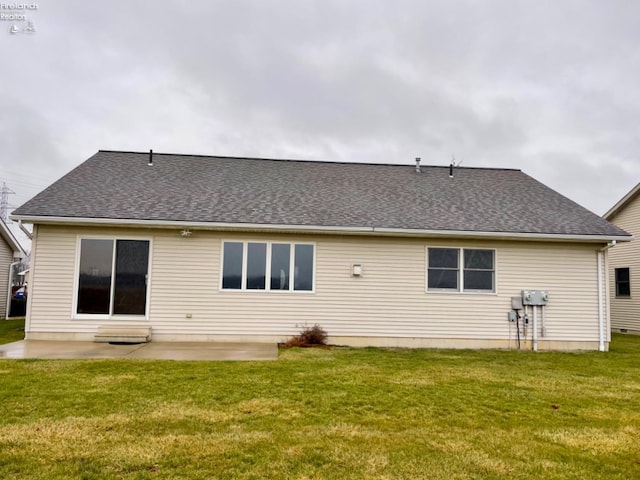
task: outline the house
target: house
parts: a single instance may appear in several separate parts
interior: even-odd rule
[[[640,334],[640,242],[634,241],[618,245],[610,251],[609,272],[611,316],[611,326],[614,331],[625,332]],[[638,184],[618,202],[605,214],[604,218],[637,237],[640,233],[640,184]]]
[[[13,276],[14,265],[18,265],[25,256],[25,253],[21,246],[4,221],[0,218],[0,314],[0,318],[8,318],[11,300],[11,289],[13,282]]]
[[[107,151],[100,151],[12,213],[12,219],[34,225],[26,338],[93,340],[102,328],[147,328],[153,341],[281,341],[316,323],[328,332],[330,342],[341,345],[468,348],[515,348],[519,335],[522,348],[574,350],[609,348],[609,325],[605,269],[608,244],[630,240],[629,234],[521,172],[513,169],[465,168],[261,159]],[[523,298],[522,291],[533,291],[547,306],[522,306],[517,321],[508,321],[513,299]]]

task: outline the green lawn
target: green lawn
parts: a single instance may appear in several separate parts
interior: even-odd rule
[[[574,354],[489,351],[346,349],[294,349],[281,351],[277,362],[187,362],[123,360],[0,361],[0,478],[166,479],[171,478],[403,479],[408,478],[459,479],[621,479],[640,478],[640,337],[617,335],[609,353]]]
[[[24,317],[19,319],[0,320],[0,344],[3,344],[18,341],[24,339]]]

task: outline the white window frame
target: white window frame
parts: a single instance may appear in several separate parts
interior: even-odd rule
[[[153,237],[133,236],[86,235],[77,235],[76,240],[76,247],[72,305],[71,306],[71,318],[75,320],[108,320],[112,319],[119,320],[148,321],[151,307],[150,302],[150,294],[151,290]],[[149,242],[149,249],[147,271],[145,315],[123,315],[113,314],[113,297],[115,286],[115,263],[116,245],[118,240],[136,240]],[[97,314],[77,313],[78,291],[79,283],[81,251],[81,245],[83,239],[94,240],[109,240],[113,241],[113,250],[110,293],[109,314]]]
[[[497,270],[498,258],[498,254],[497,249],[493,248],[466,246],[454,246],[428,245],[425,249],[425,292],[429,294],[446,294],[485,295],[497,295],[498,274]],[[446,249],[458,251],[458,289],[453,289],[442,288],[438,289],[429,289],[429,249]],[[493,252],[493,290],[464,289],[464,250],[487,250]]]
[[[614,277],[615,299],[631,299],[632,295],[631,288],[631,267],[614,267]],[[628,281],[624,282],[620,282],[618,279],[618,270],[625,270],[626,268],[628,275]],[[619,295],[619,287],[621,283],[627,283],[629,286],[629,295]]]
[[[276,292],[280,294],[314,294],[316,285],[316,255],[317,247],[315,242],[280,241],[276,240],[249,240],[223,239],[220,244],[220,269],[219,292],[228,293],[233,293],[248,292],[253,293]],[[246,288],[248,249],[248,243],[257,243],[266,244],[265,289],[250,289]],[[241,289],[223,288],[224,260],[224,247],[225,243],[239,243],[243,245],[242,258],[242,266]],[[289,259],[289,283],[290,287],[288,290],[272,289],[270,280],[272,249],[272,244],[285,244],[290,246]],[[311,290],[294,290],[295,256],[295,245],[307,245],[313,247],[312,266],[313,270]]]

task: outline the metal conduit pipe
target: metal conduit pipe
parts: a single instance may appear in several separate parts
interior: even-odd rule
[[[533,324],[532,325],[533,330],[532,333],[532,337],[533,351],[536,352],[538,351],[538,342],[537,321],[537,306],[533,304],[532,308],[533,312],[532,317]]]

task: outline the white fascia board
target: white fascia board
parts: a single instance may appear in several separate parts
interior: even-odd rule
[[[356,227],[334,226],[258,224],[243,223],[201,222],[158,220],[59,217],[41,216],[28,216],[19,215],[10,217],[14,220],[20,220],[25,223],[88,226],[130,227],[153,228],[185,228],[205,230],[238,231],[263,231],[289,233],[312,233],[354,235],[370,235],[416,237],[437,237],[532,241],[589,242],[594,243],[607,243],[612,241],[625,242],[633,240],[633,236],[583,235],[531,233],[523,232],[495,232],[409,229],[374,227]]]
[[[607,243],[613,241],[625,242],[633,240],[632,236],[581,235],[571,234],[552,234],[521,232],[492,232],[470,231],[432,230],[405,230],[405,235],[418,236],[441,237],[453,237],[483,239],[512,240],[528,241],[526,240],[547,241],[580,242]],[[403,231],[383,228],[375,228],[375,233],[394,235],[393,231],[397,235],[401,235]]]
[[[640,183],[633,188],[621,199],[608,211],[603,215],[604,219],[608,220],[614,216],[631,201],[640,190]]]
[[[26,255],[25,251],[13,234],[9,228],[4,222],[5,221],[0,220],[0,236],[6,241],[8,245],[12,248],[14,257],[22,257]]]

